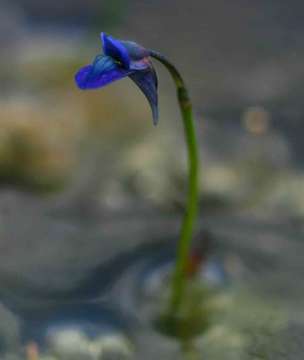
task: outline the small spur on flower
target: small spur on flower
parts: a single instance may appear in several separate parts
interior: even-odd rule
[[[118,40],[101,32],[103,54],[97,55],[92,64],[84,67],[79,70],[75,77],[76,82],[79,88],[84,90],[101,88],[115,81],[129,76],[143,92],[150,104],[152,112],[154,125],[158,123],[158,103],[157,84],[158,86],[157,76],[150,59],[150,51],[134,42]]]

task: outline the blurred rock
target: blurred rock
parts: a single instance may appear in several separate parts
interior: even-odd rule
[[[76,164],[77,148],[80,146],[81,140],[85,135],[84,122],[82,121],[81,114],[73,112],[72,107],[70,110],[59,106],[55,108],[51,105],[39,103],[34,99],[25,97],[20,99],[15,98],[10,101],[2,101],[0,115],[1,128],[0,147],[0,176],[2,183],[23,185],[22,184],[40,187],[51,187],[61,183],[69,176]],[[73,120],[72,126],[68,123]]]

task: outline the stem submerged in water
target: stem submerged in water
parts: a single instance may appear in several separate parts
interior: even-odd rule
[[[185,84],[180,74],[173,64],[172,64],[162,55],[154,51],[150,51],[150,55],[162,63],[169,71],[175,83],[177,90],[177,95],[182,116],[186,143],[188,152],[188,189],[185,212],[182,224],[179,242],[178,244],[177,255],[173,276],[171,294],[169,306],[169,313],[173,315],[177,313],[182,302],[186,284],[186,269],[195,222],[198,214],[198,170],[199,166],[198,153],[198,149],[195,131],[192,107]]]

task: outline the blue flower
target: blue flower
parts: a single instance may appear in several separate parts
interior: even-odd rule
[[[115,81],[126,77],[130,77],[142,91],[148,100],[152,110],[153,120],[154,124],[157,124],[158,118],[158,100],[157,87],[158,83],[156,73],[150,59],[150,54],[148,50],[137,44],[135,42],[118,40],[101,32],[101,37],[103,50],[103,54],[97,55],[92,64],[84,67],[79,70],[75,77],[76,82],[79,88],[84,90],[101,88]]]

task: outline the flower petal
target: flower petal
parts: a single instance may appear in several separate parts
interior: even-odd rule
[[[133,73],[133,71],[123,69],[109,56],[98,55],[95,59],[92,65],[85,66],[79,70],[75,77],[75,80],[79,88],[84,90],[87,89],[94,89],[102,87],[117,80],[121,79]]]
[[[149,53],[147,49],[136,43],[131,41],[121,41],[121,43],[127,50],[129,55],[130,61],[129,68],[133,70],[143,70],[148,69],[151,67],[151,63],[149,59]]]
[[[132,41],[120,41],[121,44],[126,48],[131,59],[131,60],[136,61],[149,57],[149,51],[142,46]]]
[[[104,33],[101,33],[101,37],[102,41],[104,54],[111,57],[121,63],[122,67],[126,69],[135,70],[144,70],[150,68],[149,57],[149,52],[143,47],[134,42],[130,41],[124,41],[116,39]]]
[[[148,100],[151,107],[153,118],[153,122],[156,126],[158,122],[158,98],[157,89],[158,83],[156,74],[153,68],[149,68],[151,69],[147,71],[137,71],[133,73],[129,76],[137,85],[142,91]]]
[[[104,54],[111,57],[116,60],[120,62],[125,69],[129,69],[131,60],[127,49],[122,43],[122,42],[104,33],[101,33],[101,36]]]

